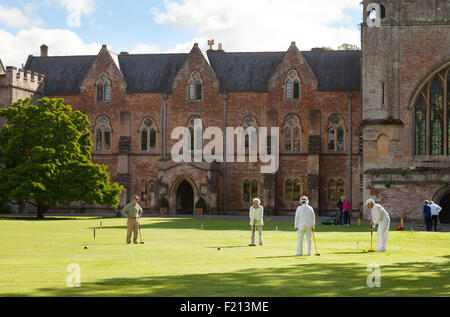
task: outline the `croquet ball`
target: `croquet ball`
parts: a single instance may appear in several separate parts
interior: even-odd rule
[[[84,246],[84,249],[88,249],[88,247],[86,246]]]
[[[221,248],[217,248],[217,250],[221,250]]]

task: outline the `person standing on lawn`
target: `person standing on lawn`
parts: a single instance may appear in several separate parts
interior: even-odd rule
[[[309,202],[307,197],[303,196],[300,200],[301,205],[297,207],[295,215],[294,225],[297,233],[298,239],[298,246],[296,256],[300,256],[303,255],[303,237],[306,236],[306,254],[307,256],[311,255],[311,234],[315,227],[315,215],[314,211],[312,207],[308,205]]]
[[[432,201],[430,201],[431,215],[432,213],[431,224],[431,228],[432,230],[434,226],[434,231],[437,231],[437,223],[440,211],[442,210],[442,207],[436,204]]]
[[[349,209],[351,209],[350,205],[350,201],[349,201],[345,199],[344,203],[343,201],[343,207],[344,223],[345,226],[350,226],[351,210]]]
[[[372,216],[371,225],[373,229],[378,223],[377,240],[378,246],[375,252],[385,252],[386,250],[389,230],[390,224],[390,219],[389,215],[385,209],[380,204],[376,204],[373,199],[367,199],[366,205],[371,211]]]
[[[253,198],[253,204],[250,208],[249,212],[251,231],[252,229],[251,242],[248,246],[256,246],[255,241],[255,232],[256,228],[258,230],[259,238],[259,245],[261,246],[263,245],[262,236],[262,231],[264,223],[263,222],[263,217],[264,209],[262,205],[260,205],[261,201],[257,198]]]
[[[131,244],[131,236],[133,232],[133,244],[137,244],[138,237],[138,233],[139,219],[143,212],[142,207],[138,204],[139,196],[135,195],[131,199],[131,203],[127,204],[122,210],[122,214],[128,218],[127,223],[127,235],[126,240],[127,244]]]
[[[432,213],[430,203],[428,200],[425,200],[424,203],[423,211],[426,230],[427,231],[431,231],[431,225]]]
[[[340,200],[339,200],[337,204],[338,212],[338,224],[341,225],[343,224],[342,219],[343,221],[343,205],[345,201],[345,196],[342,196]]]

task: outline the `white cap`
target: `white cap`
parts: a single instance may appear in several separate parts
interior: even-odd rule
[[[370,203],[374,203],[376,202],[372,199],[368,199],[366,202],[366,205]]]

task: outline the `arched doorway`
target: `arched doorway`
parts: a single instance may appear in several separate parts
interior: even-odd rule
[[[191,185],[185,179],[178,187],[177,191],[176,200],[176,212],[179,214],[193,214],[194,208],[194,193]]]
[[[442,208],[442,209],[439,215],[439,221],[442,223],[450,223],[450,192],[445,193],[440,200],[439,204]]]

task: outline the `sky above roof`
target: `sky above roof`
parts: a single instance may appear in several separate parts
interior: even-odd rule
[[[139,0],[46,0],[42,1],[26,0],[1,0],[0,5],[0,58],[5,66],[10,65],[19,67],[25,63],[29,54],[40,55],[40,45],[44,43],[49,46],[49,56],[72,55],[97,55],[103,43],[116,53],[126,51],[132,54],[145,53],[188,53],[195,42],[203,50],[207,50],[207,39],[215,39],[215,49],[218,43],[223,43],[224,51],[286,51],[293,40],[301,51],[324,46],[336,49],[341,43],[349,43],[361,47],[359,25],[362,19],[362,7],[359,0],[160,0],[143,1]]]

